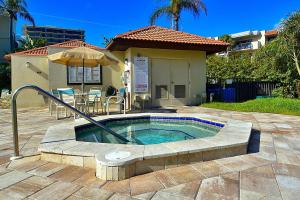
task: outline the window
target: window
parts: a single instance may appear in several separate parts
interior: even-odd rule
[[[92,67],[94,68],[89,67],[85,67],[84,76],[84,83],[87,84],[102,84],[102,66],[97,66],[99,67]],[[67,72],[68,84],[80,84],[82,83],[83,69],[84,68],[80,67],[68,66]]]

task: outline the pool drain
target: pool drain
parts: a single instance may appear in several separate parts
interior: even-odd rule
[[[124,151],[114,151],[116,152],[111,152],[105,155],[105,159],[114,161],[123,159],[128,158],[131,154],[130,152]]]

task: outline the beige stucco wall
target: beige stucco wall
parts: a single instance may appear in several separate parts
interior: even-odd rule
[[[111,85],[117,88],[123,87],[121,81],[121,76],[124,69],[123,58],[125,53],[121,52],[113,52],[111,55],[115,57],[119,61],[118,65],[110,66],[103,66],[102,69],[102,85],[108,86]],[[49,77],[51,77],[49,81],[49,85],[50,89],[69,87],[71,87],[75,89],[79,89],[82,87],[79,85],[68,85],[67,82],[67,69],[65,65],[57,64],[50,61],[48,61],[49,65]],[[48,47],[48,51],[49,55],[62,51],[66,50],[67,49],[61,48]],[[91,85],[86,85],[85,88],[87,91],[91,87],[96,87],[101,85],[98,84],[95,84]]]
[[[12,88],[13,92],[16,88],[26,84],[31,84],[36,85],[46,90],[50,91],[51,89],[71,87],[75,89],[81,89],[81,85],[67,85],[67,70],[66,66],[54,63],[49,61],[47,57],[35,56],[29,56],[13,55],[11,59],[12,71]],[[112,66],[104,66],[102,73],[103,85],[107,86],[111,85],[117,88],[123,87],[121,80],[121,76],[124,70],[124,52],[113,52],[112,56],[119,60],[118,65]],[[37,92],[29,91],[23,91],[18,98],[18,103],[17,101],[19,107],[36,107],[45,106],[47,102],[42,96],[37,94]],[[48,50],[49,54],[56,53],[67,49],[61,48],[57,48],[49,47]],[[96,87],[101,85],[96,84],[94,85],[86,85],[85,89],[87,90],[91,87]],[[26,68],[26,62],[30,62],[30,68]],[[43,73],[36,73],[41,71]]]
[[[134,78],[133,70],[134,66],[133,61],[135,56],[144,56],[149,58],[149,92],[148,94],[151,98],[151,59],[155,58],[166,59],[182,59],[187,61],[189,65],[189,76],[190,82],[187,100],[188,105],[195,105],[199,103],[199,99],[195,98],[205,92],[206,88],[206,53],[202,51],[172,50],[160,49],[134,48],[130,48],[123,52],[119,51],[111,52],[112,57],[113,56],[120,61],[117,66],[104,66],[102,73],[103,85],[111,85],[117,88],[123,87],[123,83],[121,81],[121,76],[125,69],[131,69],[131,78],[129,88],[133,88]],[[13,55],[11,60],[12,68],[12,89],[14,90],[24,84],[33,84],[47,90],[66,87],[71,87],[80,89],[80,85],[67,85],[67,69],[65,66],[48,61],[47,57],[33,56],[27,56]],[[22,93],[18,99],[18,106],[23,107],[33,107],[46,105],[43,97],[32,91],[26,91]],[[48,49],[49,55],[66,49],[49,47]],[[131,103],[132,105],[135,94],[131,92]],[[86,91],[91,87],[94,87],[98,85],[86,85]],[[125,59],[128,59],[128,65],[124,66]],[[30,62],[30,67],[26,68],[26,62]]]
[[[199,98],[197,101],[197,95],[201,95],[202,93],[206,92],[206,52],[201,51],[181,50],[156,49],[145,48],[131,48],[126,51],[125,56],[128,60],[131,68],[131,86],[133,89],[134,80],[134,76],[133,71],[134,65],[133,61],[135,56],[141,56],[149,58],[149,92],[148,94],[151,98],[151,63],[152,65],[151,59],[155,58],[166,59],[180,59],[185,60],[188,62],[190,70],[189,72],[190,82],[189,91],[189,95],[187,98],[187,103],[190,105],[195,105],[199,103]],[[145,94],[141,93],[137,94],[132,93],[133,98],[136,94],[141,96]]]
[[[11,59],[12,73],[12,89],[13,91],[17,88],[26,84],[33,84],[38,86],[45,90],[49,90],[49,77],[48,62],[46,57],[12,55]],[[34,107],[46,105],[45,104],[44,98],[36,92],[31,90],[27,90],[20,93],[17,100],[17,105],[20,107]],[[29,67],[25,66],[27,61],[29,63]]]

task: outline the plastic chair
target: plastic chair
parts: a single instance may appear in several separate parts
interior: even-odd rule
[[[64,110],[65,114],[65,117],[67,117],[67,109],[63,106],[59,104],[52,100],[50,100],[49,105],[49,109],[51,117],[53,114],[53,110],[57,111],[56,112],[56,119],[59,119],[59,112],[60,110]],[[51,94],[57,98],[61,100],[61,95],[60,97],[59,91],[58,91],[55,89],[51,89]]]
[[[76,108],[77,104],[76,103],[75,93],[73,89],[74,88],[58,88],[57,91],[59,95],[61,100],[70,105]],[[65,109],[65,115],[67,118],[67,109]],[[74,114],[74,118],[76,118],[76,114]]]
[[[123,113],[126,114],[126,101],[125,97],[126,93],[126,88],[120,88],[116,95],[114,96],[109,96],[104,104],[104,107],[105,105],[107,115],[109,115],[109,108],[111,104],[115,104],[119,105],[120,109],[120,114],[122,111],[122,105],[123,107]]]
[[[1,92],[1,97],[0,95],[1,98],[5,98],[11,95],[8,89],[2,89]]]
[[[94,106],[93,107],[93,114],[95,114],[95,108],[96,106],[96,111],[98,114],[98,108],[99,102],[102,108],[102,114],[103,112],[102,102],[101,95],[102,97],[102,92],[99,88],[95,87],[92,87],[89,92],[87,100],[88,113],[89,111],[90,105]]]

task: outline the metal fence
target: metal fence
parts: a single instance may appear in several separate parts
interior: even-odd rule
[[[268,97],[272,96],[272,92],[275,88],[276,90],[277,83],[273,82],[258,81],[240,80],[233,80],[227,81],[231,83],[225,83],[227,82],[218,80],[216,83],[211,83],[214,81],[209,80],[208,79],[206,87],[208,100],[209,102],[210,100],[211,95],[213,95],[213,100],[217,101],[232,102],[240,102],[249,100],[254,99],[258,97]]]

